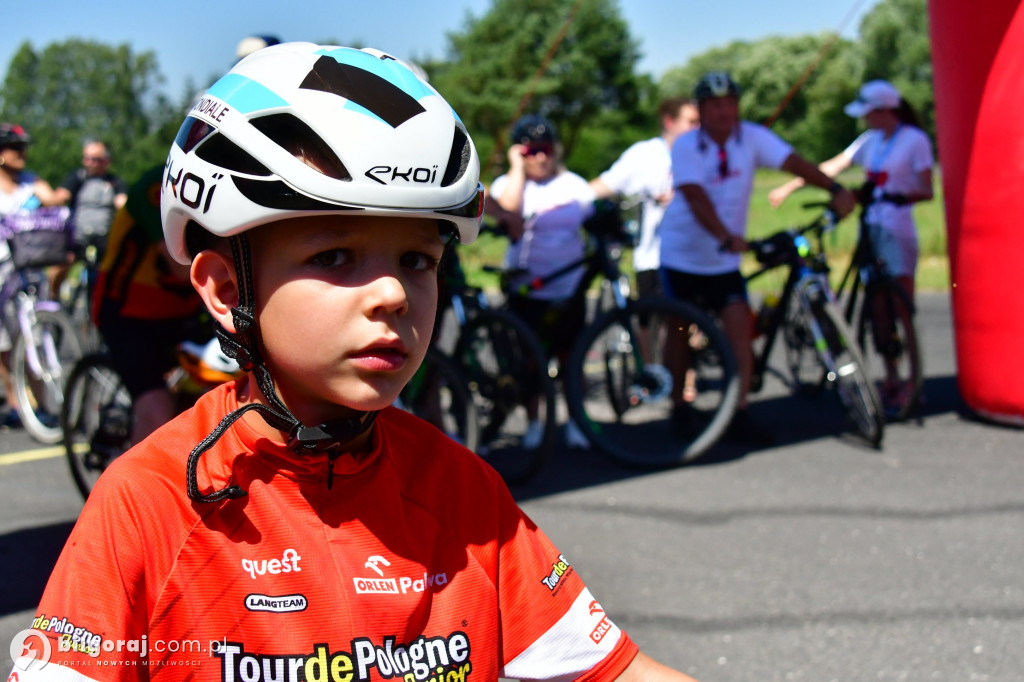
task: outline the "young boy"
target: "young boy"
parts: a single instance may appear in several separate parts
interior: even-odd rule
[[[96,484],[46,589],[36,617],[15,667],[18,682],[48,679],[181,679],[230,682],[346,682],[358,680],[635,679],[644,676],[691,680],[647,658],[605,615],[565,556],[523,515],[494,471],[428,424],[390,405],[426,354],[437,305],[437,265],[448,243],[475,239],[482,201],[476,152],[461,122],[440,96],[399,62],[377,51],[294,43],[264,48],[240,62],[195,105],[170,150],[160,203],[169,253],[180,262],[191,261],[191,280],[223,331],[222,344],[250,374],[219,388],[114,463]],[[52,651],[47,666],[29,657],[44,645]]]

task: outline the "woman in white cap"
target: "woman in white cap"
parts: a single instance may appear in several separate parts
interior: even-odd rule
[[[856,99],[843,109],[848,116],[864,119],[868,129],[838,155],[818,166],[825,174],[834,177],[854,163],[865,169],[865,181],[858,196],[863,206],[862,220],[875,256],[883,262],[888,272],[906,291],[912,303],[914,298],[914,277],[918,256],[918,242],[911,204],[933,199],[932,173],[933,155],[930,140],[918,125],[916,114],[892,84],[883,80],[872,80],[862,86]],[[897,368],[898,361],[883,351],[885,358],[885,379],[880,387],[881,397],[888,413],[897,415],[907,402],[908,389]],[[883,305],[876,301],[872,306],[876,343],[890,335],[893,328]],[[769,192],[769,201],[776,207],[803,182],[796,179]]]
[[[848,116],[864,119],[868,129],[838,155],[820,164],[819,168],[832,178],[852,165],[858,165],[865,169],[865,182],[860,193],[872,242],[877,255],[883,259],[888,270],[913,298],[914,290],[914,275],[918,253],[917,235],[911,208],[912,203],[930,200],[934,197],[932,178],[933,156],[930,140],[920,128],[914,111],[892,84],[883,80],[872,80],[862,86],[856,99],[843,109]],[[769,192],[769,201],[777,208],[790,193],[803,185],[802,179],[796,178]]]

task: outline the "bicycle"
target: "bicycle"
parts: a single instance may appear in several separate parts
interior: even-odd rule
[[[451,438],[471,450],[479,448],[480,430],[477,409],[466,380],[453,360],[434,346],[430,346],[422,364],[414,376],[401,392],[395,405],[420,417],[434,425]]]
[[[909,294],[888,272],[883,262],[876,257],[866,222],[867,205],[861,209],[858,241],[851,262],[836,289],[836,297],[843,302],[844,318],[851,324],[864,357],[869,375],[876,385],[882,388],[880,396],[887,420],[907,420],[919,406],[923,385],[923,358],[914,320],[916,310]]]
[[[64,404],[60,414],[63,446],[73,479],[84,499],[88,497],[97,479],[115,459],[127,451],[132,446],[133,400],[121,376],[106,353],[89,353],[76,363],[67,381]],[[176,399],[178,412],[188,409],[205,392],[240,375],[234,362],[218,354],[219,343],[215,339],[205,346],[183,341],[178,347],[178,365],[166,375],[166,385]]]
[[[42,444],[58,443],[62,435],[58,419],[61,409],[66,371],[83,353],[85,345],[72,321],[57,302],[47,299],[47,280],[41,268],[64,261],[70,239],[69,210],[61,207],[54,209],[39,209],[6,216],[0,224],[0,239],[6,240],[11,252],[10,272],[0,289],[0,307],[3,311],[4,324],[12,339],[10,355],[10,380],[22,423],[27,433]]]
[[[491,305],[482,289],[469,286],[463,274],[455,252],[446,257],[445,290],[442,313],[451,312],[458,332],[449,352],[465,378],[473,398],[479,423],[479,438],[474,451],[498,471],[508,484],[523,484],[540,470],[554,447],[556,418],[555,388],[547,369],[547,356],[536,334],[519,318],[510,312]]]
[[[96,274],[99,261],[99,247],[95,244],[89,244],[76,248],[74,261],[68,266],[67,274],[59,286],[56,298],[78,328],[81,337],[89,349],[98,349],[101,343],[99,332],[91,317],[92,297],[96,280]]]
[[[73,479],[83,498],[87,498],[99,477],[113,461],[132,447],[133,399],[119,373],[106,353],[90,353],[77,362],[69,377],[61,417],[63,445]],[[395,405],[433,423],[450,436],[472,448],[476,445],[478,429],[474,405],[465,382],[451,361],[438,350],[431,348],[416,376],[403,391]],[[241,375],[237,365],[219,352],[219,342],[215,339],[204,346],[184,341],[178,347],[178,365],[166,375],[166,386],[177,400],[177,412],[184,411],[206,392]]]
[[[514,291],[523,295],[582,267],[585,271],[575,295],[584,296],[599,282],[611,307],[596,312],[573,344],[562,372],[569,415],[594,447],[616,460],[635,467],[660,468],[691,462],[709,450],[724,433],[735,411],[739,393],[739,383],[735,361],[722,331],[703,311],[686,302],[658,297],[633,300],[628,280],[618,265],[624,246],[631,242],[617,203],[601,200],[595,202],[595,214],[583,224],[589,242],[584,256],[543,277],[520,284]],[[646,340],[641,329],[664,330],[670,325],[688,332],[696,396],[691,405],[692,420],[683,430],[675,418],[673,391],[682,392],[683,386],[675,386],[664,360],[665,339],[660,336]]]
[[[877,393],[866,372],[866,367],[854,334],[839,309],[828,279],[829,269],[821,243],[823,233],[835,227],[836,217],[832,211],[826,209],[815,220],[800,228],[782,230],[764,239],[748,242],[761,267],[745,277],[748,283],[770,271],[786,267],[788,275],[780,295],[774,300],[767,296],[756,315],[760,340],[755,343],[751,393],[761,389],[770,354],[780,330],[785,344],[786,360],[792,379],[791,387],[795,392],[834,387],[846,412],[860,435],[872,446],[878,447],[883,439],[885,421]]]

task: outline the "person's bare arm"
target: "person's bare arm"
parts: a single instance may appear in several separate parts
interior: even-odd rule
[[[692,212],[704,229],[708,231],[720,244],[722,249],[735,253],[744,251],[747,247],[746,241],[742,238],[731,233],[721,220],[710,198],[704,188],[696,184],[685,184],[678,188],[688,203]]]
[[[838,184],[833,178],[826,174],[812,163],[794,153],[789,155],[782,165],[781,169],[800,177],[807,183],[828,190],[832,195],[831,206],[834,208],[840,219],[852,212],[855,208],[857,201],[852,192]]]
[[[66,188],[61,186],[53,190],[55,195],[57,205],[66,205],[70,201],[71,197],[71,192]]]
[[[770,191],[768,196],[770,204],[777,209],[792,192],[804,186],[805,182],[803,178],[798,176],[793,178],[782,185]],[[831,178],[835,178],[840,173],[851,165],[852,161],[845,151],[821,163],[817,166],[823,173]]]
[[[609,187],[600,177],[590,180],[589,184],[590,188],[595,192],[596,198],[601,199],[609,198],[617,193]]]
[[[120,193],[115,195],[113,202],[115,209],[119,209],[123,207],[126,202],[127,198],[127,194],[123,193]]]
[[[33,188],[34,193],[43,206],[57,206],[65,203],[60,198],[58,194],[46,181],[41,178],[36,178]]]
[[[697,682],[692,677],[668,667],[656,661],[645,654],[640,652],[620,675],[616,679],[621,682],[646,682],[660,680],[683,682]]]

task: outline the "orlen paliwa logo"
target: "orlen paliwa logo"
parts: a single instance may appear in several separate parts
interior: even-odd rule
[[[38,670],[46,666],[50,659],[51,653],[51,645],[49,640],[43,632],[35,629],[26,629],[17,633],[11,641],[10,652],[15,668],[27,672]],[[9,680],[17,680],[17,670],[14,670]],[[37,644],[34,640],[38,640]]]

